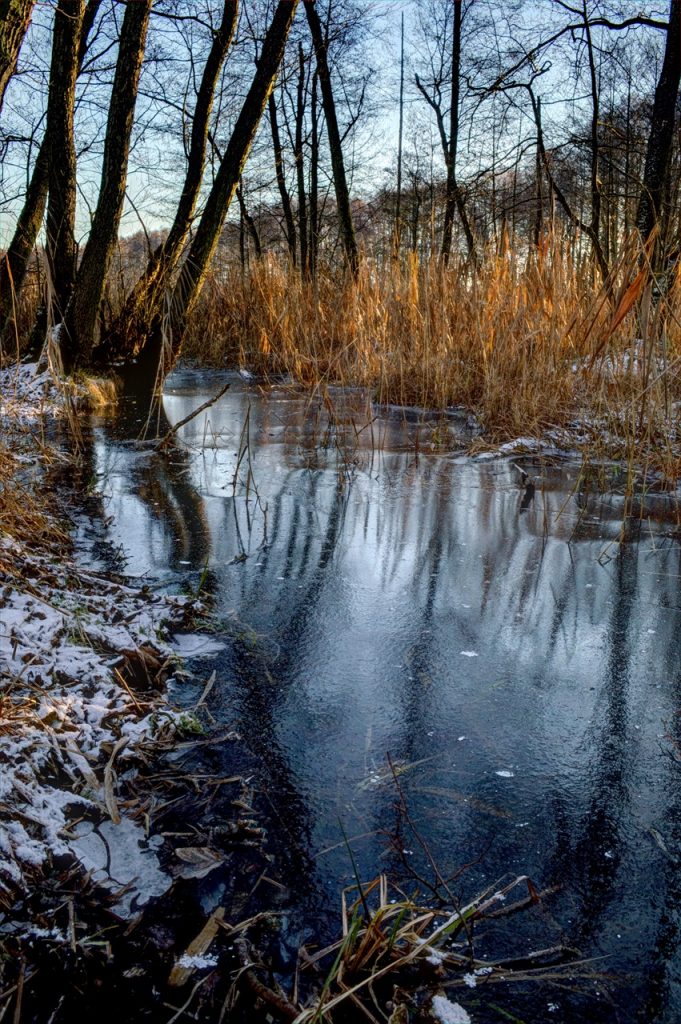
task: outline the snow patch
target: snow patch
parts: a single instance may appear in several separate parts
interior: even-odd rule
[[[218,957],[214,955],[192,955],[184,953],[177,962],[177,966],[187,969],[191,969],[198,970],[216,967],[218,963]]]
[[[207,635],[175,633],[170,642],[173,649],[180,657],[187,659],[195,657],[214,657],[226,648],[226,644]]]
[[[106,820],[96,827],[84,822],[77,827],[75,836],[69,843],[71,849],[86,871],[92,872],[93,880],[113,891],[125,888],[116,905],[116,911],[121,916],[128,918],[153,898],[163,895],[170,887],[172,879],[161,870],[158,858],[148,843],[143,829],[132,821],[124,818],[117,824]]]
[[[459,1003],[453,1003],[444,996],[436,995],[432,1001],[432,1012],[435,1019],[440,1024],[471,1024],[471,1019],[469,1015]]]

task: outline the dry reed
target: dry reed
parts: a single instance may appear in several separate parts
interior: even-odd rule
[[[681,350],[681,287],[677,270],[664,297],[655,294],[655,279],[647,262],[641,274],[641,250],[633,244],[627,247],[605,290],[590,269],[575,265],[567,243],[554,236],[522,261],[508,249],[490,252],[475,274],[462,260],[422,262],[414,255],[401,264],[364,261],[356,280],[340,272],[321,271],[316,282],[305,281],[287,262],[268,255],[245,273],[233,265],[216,268],[189,331],[185,354],[204,363],[238,363],[260,373],[284,373],[307,386],[338,384],[367,386],[377,402],[443,409],[458,404],[475,412],[491,441],[540,433],[578,418],[608,429],[622,444],[632,437],[668,435],[672,404],[679,391],[678,361]]]

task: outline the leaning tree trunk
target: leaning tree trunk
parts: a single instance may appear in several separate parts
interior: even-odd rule
[[[238,17],[238,0],[224,0],[222,20],[219,28],[215,31],[200,83],[192,123],[185,179],[173,222],[166,240],[152,253],[144,273],[134,287],[106,340],[105,358],[124,358],[132,354],[144,333],[144,325],[157,311],[170,278],[177,266],[190,229],[203,178],[211,115],[216,86],[228,51],[232,41]]]
[[[663,63],[655,94],[650,131],[646,155],[642,188],[636,219],[637,226],[643,237],[647,238],[662,215],[671,159],[677,98],[681,76],[681,0],[671,0],[665,52]]]
[[[566,196],[553,176],[551,164],[546,151],[541,118],[541,100],[534,95],[531,85],[524,83],[523,87],[527,89],[533,109],[537,136],[537,148],[548,184],[553,195],[571,222],[590,240],[603,282],[608,280],[609,268],[598,237],[591,223],[587,223],[582,216],[575,214]]]
[[[31,175],[23,206],[18,218],[14,234],[4,257],[0,262],[0,347],[5,349],[16,328],[13,315],[16,302],[24,282],[28,266],[44,216],[48,191],[50,154],[49,145],[49,134],[45,132]],[[88,47],[88,38],[102,0],[89,0],[82,23],[78,60],[78,67],[80,72]]]
[[[108,115],[99,198],[78,273],[72,300],[67,311],[65,337],[62,342],[62,356],[65,370],[69,371],[75,364],[88,364],[97,331],[100,306],[108,272],[117,242],[118,231],[124,203],[130,139],[150,11],[153,0],[138,0],[127,5],[122,24],[118,55]]]
[[[54,303],[57,311],[57,319],[62,320],[73,290],[75,279],[78,253],[75,235],[76,200],[77,194],[74,125],[75,97],[82,23],[85,10],[85,0],[60,0],[55,13],[48,99],[46,133],[49,140],[48,180],[49,194],[47,206],[46,247]]]
[[[35,0],[0,0],[0,110],[1,110],[7,86],[14,72],[20,48],[29,25],[33,9],[35,5]]]
[[[205,280],[209,264],[217,246],[227,213],[240,179],[242,171],[274,83],[299,0],[280,0],[265,38],[255,74],[209,194],[190,249],[170,299],[170,344],[165,355],[164,371],[168,371],[179,356],[187,319],[197,300]]]
[[[359,257],[351,209],[340,134],[328,62],[327,45],[324,39],[322,28],[315,6],[314,0],[304,0],[304,5],[314,47],[330,151],[337,206],[341,229],[342,242],[347,262],[354,275],[359,267]]]

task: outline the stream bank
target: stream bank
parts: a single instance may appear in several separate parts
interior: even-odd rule
[[[181,446],[162,456],[136,444],[128,423],[94,418],[84,474],[101,498],[101,533],[138,589],[199,592],[212,606],[211,648],[184,647],[192,680],[172,672],[171,695],[192,734],[182,737],[181,768],[170,750],[160,770],[154,755],[147,770],[167,787],[159,819],[167,850],[185,849],[195,875],[151,903],[135,926],[116,924],[104,940],[79,894],[72,994],[66,998],[57,967],[66,941],[41,946],[35,958],[53,1005],[24,1003],[36,1019],[65,1019],[85,1005],[103,1015],[119,990],[117,1012],[135,1007],[140,1019],[158,1019],[158,992],[169,1020],[191,998],[183,1014],[206,1020],[286,1019],[278,985],[289,1002],[311,1000],[332,972],[334,954],[314,965],[317,949],[338,939],[342,891],[351,923],[356,867],[369,906],[360,910],[390,935],[398,913],[411,928],[400,937],[402,956],[421,945],[420,963],[381,988],[377,1019],[420,1020],[443,985],[441,1014],[465,1013],[474,1022],[498,1020],[675,1020],[679,955],[675,938],[678,768],[673,755],[678,704],[674,655],[678,624],[678,529],[673,501],[643,495],[638,520],[623,520],[626,499],[613,466],[587,479],[579,467],[520,450],[473,460],[438,445],[443,425],[418,413],[364,419],[356,395],[330,409],[234,378],[226,397],[180,432]],[[177,423],[215,391],[223,378],[188,373],[171,378],[163,401],[170,423]],[[489,900],[471,947],[440,949],[430,933],[472,903],[476,912]],[[205,951],[188,953],[194,973],[181,995],[167,994],[170,974],[210,921],[216,934]],[[101,553],[87,543],[96,515],[75,516],[81,572],[102,572]],[[223,820],[236,811],[248,828],[267,830],[235,849]],[[515,915],[502,915],[504,886],[527,874],[506,900],[525,904]],[[225,925],[254,921],[245,947]],[[556,951],[557,967],[527,959],[539,949]],[[334,1020],[361,1019],[349,1001],[332,1012]],[[443,909],[422,935],[413,915]],[[367,950],[361,921],[347,960]],[[62,940],[68,938],[69,903],[60,901]],[[451,889],[438,895],[433,862]],[[386,950],[378,942],[366,962],[375,965]],[[250,977],[247,1000],[232,984]],[[176,791],[179,774],[191,780],[185,792]],[[250,969],[259,949],[268,966]]]

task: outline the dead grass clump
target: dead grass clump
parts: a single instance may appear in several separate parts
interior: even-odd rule
[[[115,405],[118,400],[120,385],[117,379],[113,377],[97,377],[89,375],[84,375],[79,379],[80,403],[85,405],[89,409],[98,409],[108,406]]]
[[[479,959],[473,950],[473,930],[499,917],[511,916],[541,902],[540,895],[525,875],[486,890],[463,907],[434,909],[419,904],[417,900],[391,888],[383,875],[367,885],[344,890],[342,906],[343,938],[312,956],[302,950],[302,974],[328,961],[332,962],[318,996],[296,1017],[295,1024],[322,1024],[337,1019],[333,1012],[342,1008],[360,1010],[370,1021],[389,993],[401,991],[405,1009],[404,1020],[409,1019],[406,1006],[416,1007],[436,991],[466,990],[502,983],[553,982],[589,973],[579,951],[562,945],[506,957]],[[506,897],[519,888],[522,894],[515,902],[505,905]],[[352,902],[348,898],[351,891],[359,889],[359,896]]]
[[[17,458],[4,444],[0,444],[0,536],[4,536],[16,541],[25,542],[29,539],[33,547],[67,547],[68,537],[47,510],[45,500],[38,495],[35,490],[23,484],[18,477],[22,465]],[[10,576],[12,573],[12,560],[3,547],[0,551],[0,568]]]

